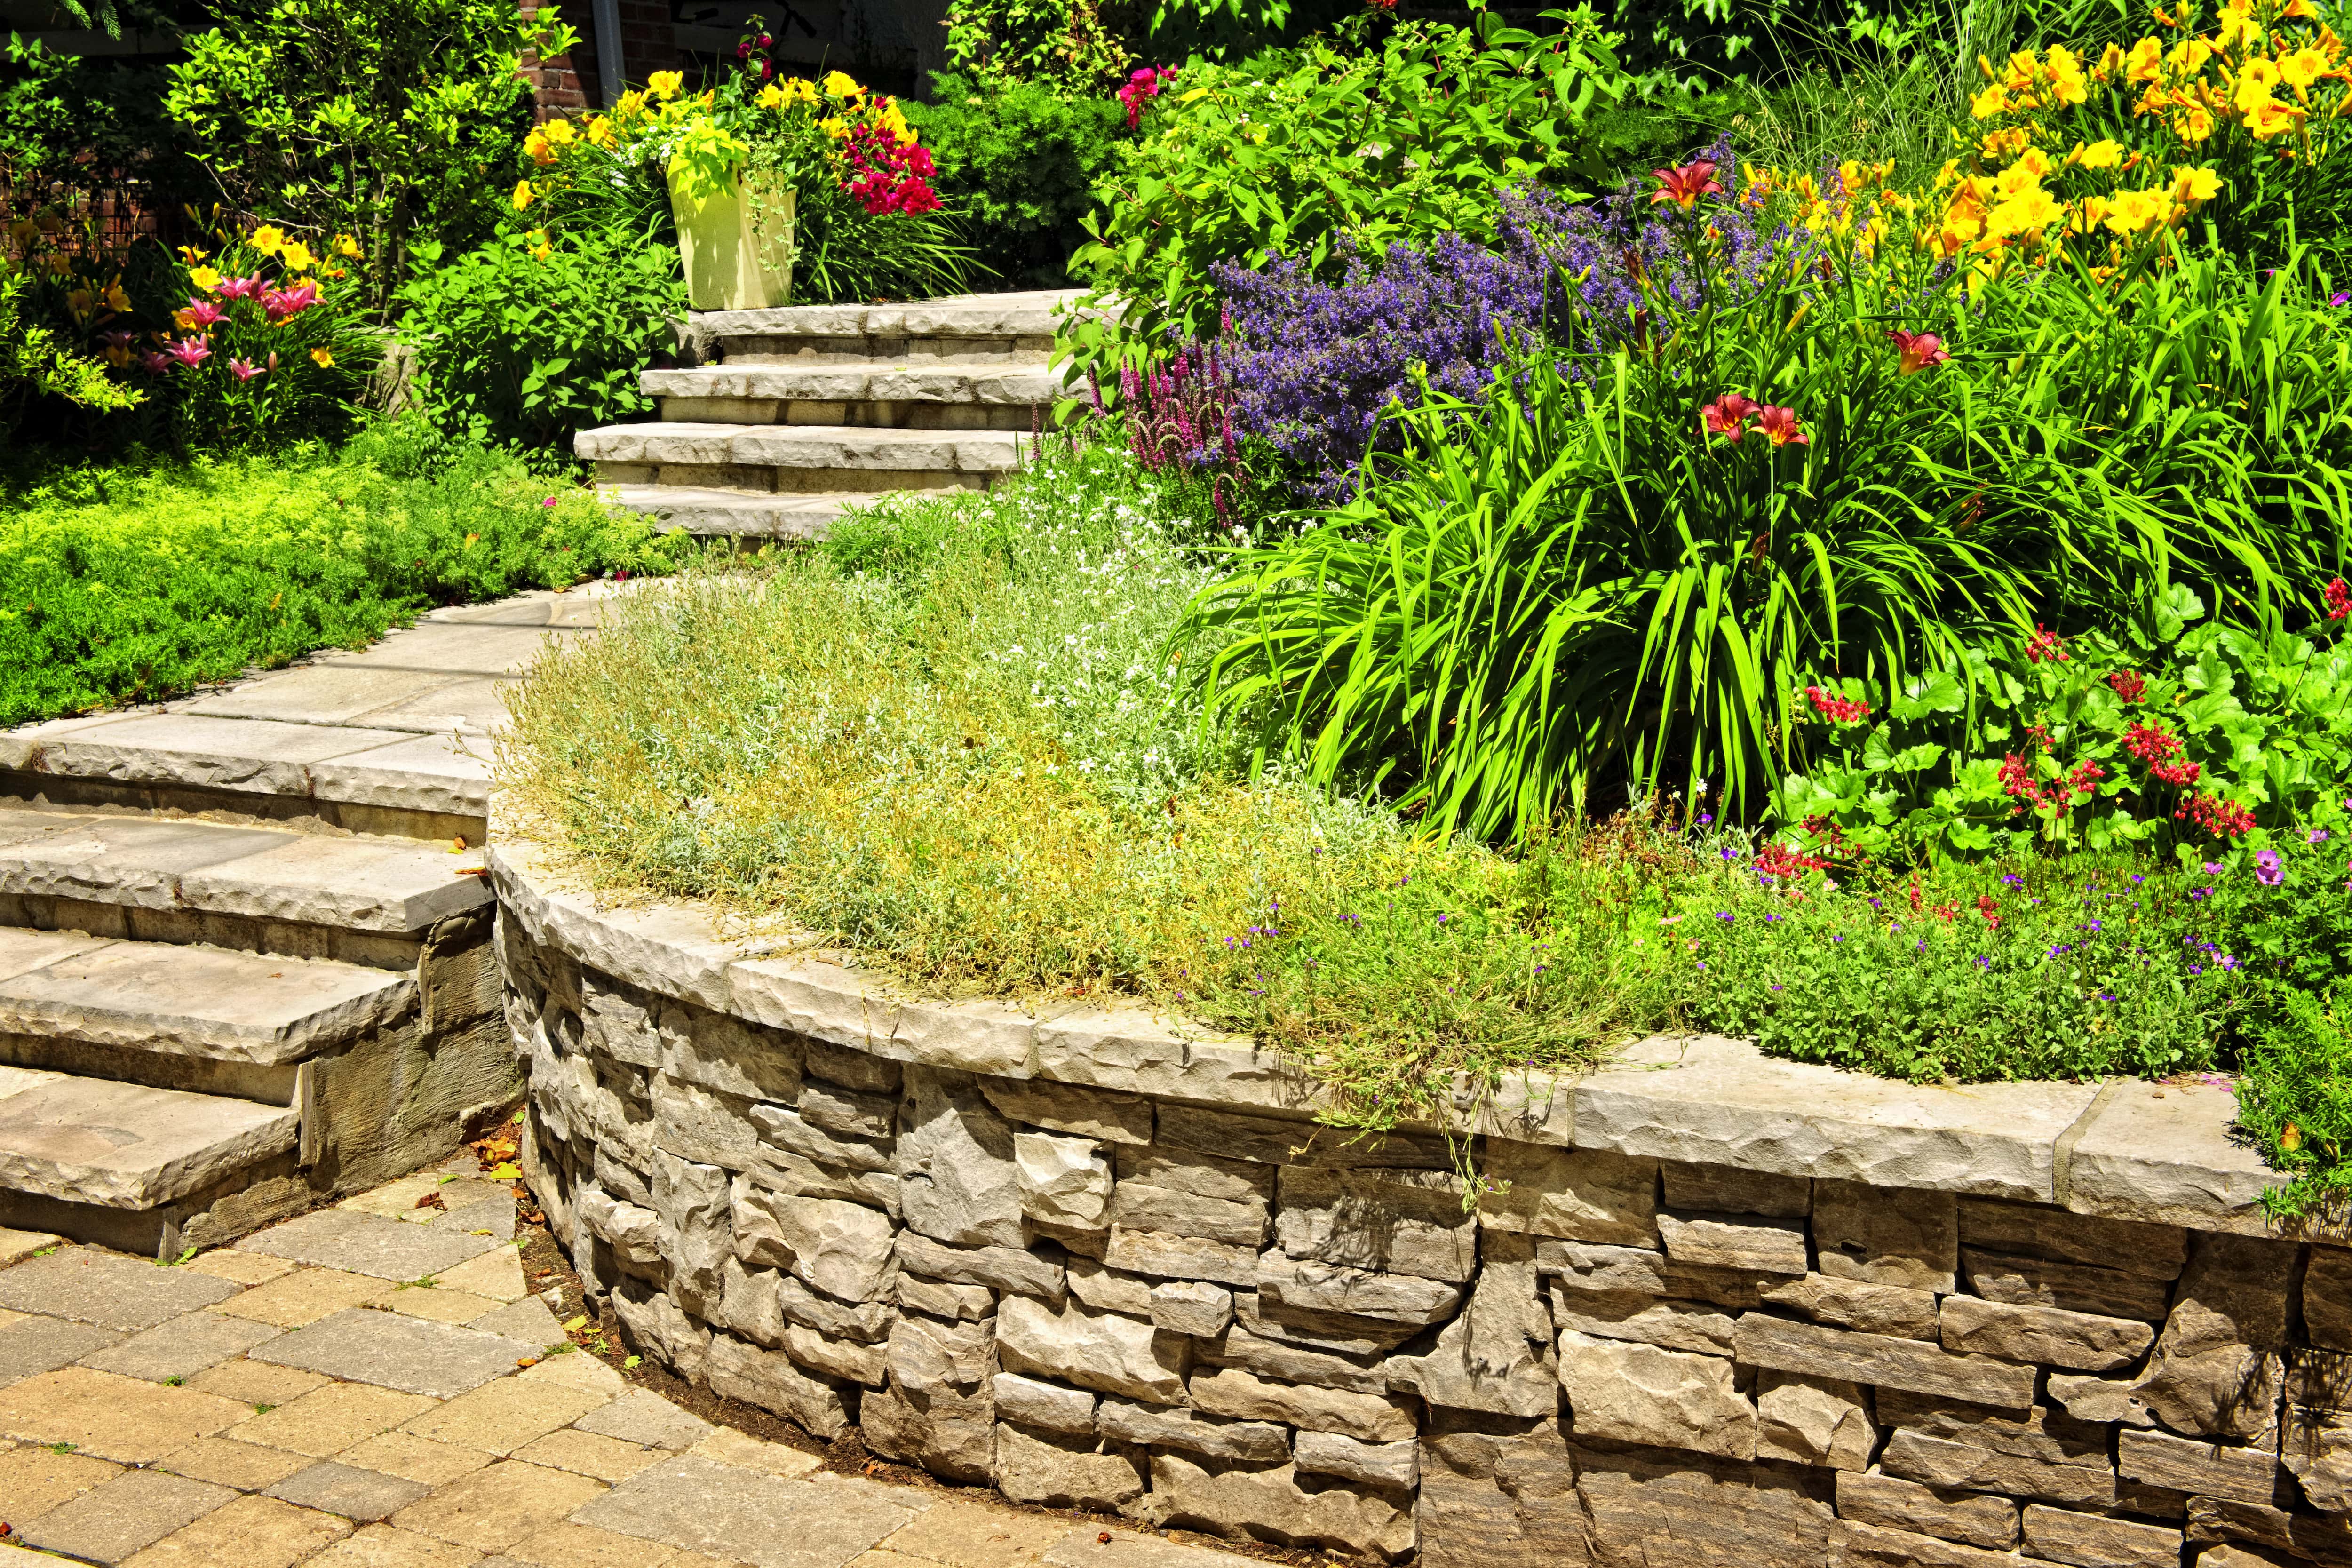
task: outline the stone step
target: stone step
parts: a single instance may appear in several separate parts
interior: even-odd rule
[[[147,810],[221,811],[276,819],[309,818],[352,831],[481,841],[487,831],[490,746],[481,728],[455,712],[428,724],[425,696],[459,679],[418,672],[372,669],[347,664],[310,667],[273,677],[267,692],[233,689],[183,703],[179,710],[118,713],[35,725],[0,735],[0,797],[60,806],[114,805]],[[385,711],[382,721],[335,722],[333,714],[373,701]],[[297,715],[289,719],[228,716],[257,708]]]
[[[596,464],[599,483],[799,494],[909,489],[985,489],[997,477],[1019,466],[1028,436],[1019,431],[931,431],[920,429],[666,422],[607,426],[583,432],[575,438],[575,456]]]
[[[1055,312],[1082,297],[1083,290],[1066,289],[951,297],[901,304],[807,306],[691,314],[687,326],[688,348],[701,359],[775,361],[789,358],[848,359],[1035,357],[1049,353],[1055,331],[1070,320]]]
[[[0,1224],[32,1229],[25,1221],[47,1220],[40,1228],[87,1236],[91,1226],[70,1217],[77,1209],[152,1211],[236,1185],[257,1166],[296,1152],[301,1121],[297,1108],[38,1070],[0,1067]]]
[[[0,809],[0,925],[335,959],[378,968],[412,969],[427,933],[439,922],[483,907],[491,900],[476,848],[454,855],[447,845],[139,816],[28,809]]]
[[[295,959],[197,946],[119,941],[79,934],[0,927],[0,1034],[16,1066],[65,1066],[78,1045],[270,1067],[294,1063],[334,1048],[401,1018],[417,1005],[417,985],[411,976],[331,961]]]
[[[664,527],[707,538],[801,540],[817,538],[847,508],[877,499],[872,492],[845,491],[803,495],[751,492],[681,486],[617,485],[606,492],[614,504],[656,518]]]
[[[815,363],[730,363],[695,368],[649,371],[641,375],[641,390],[660,400],[661,418],[672,422],[971,430],[1028,430],[1049,412],[1065,387],[1062,375],[1045,365],[1041,355],[1036,364],[967,364],[913,359]]]

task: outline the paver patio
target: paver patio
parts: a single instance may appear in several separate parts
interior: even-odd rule
[[[828,1473],[815,1456],[708,1423],[565,1343],[556,1315],[529,1288],[515,1243],[512,1194],[458,1160],[170,1267],[5,1230],[0,1237],[0,1563],[79,1560],[141,1568],[1240,1568],[1240,1556],[964,1496]],[[440,1194],[446,1211],[414,1206],[427,1191]]]

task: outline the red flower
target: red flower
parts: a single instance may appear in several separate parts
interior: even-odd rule
[[[2126,703],[2136,703],[2141,700],[2146,688],[2146,679],[2135,670],[2126,669],[2111,672],[2106,679],[2112,689]]]
[[[1800,428],[1797,418],[1792,409],[1776,405],[1766,405],[1757,413],[1757,427],[1775,447],[1791,444],[1809,444],[1810,437]]]
[[[1872,710],[1868,704],[1859,700],[1841,697],[1817,685],[1810,685],[1801,691],[1817,713],[1835,722],[1843,723],[1857,721],[1867,717]]]
[[[1686,211],[1692,208],[1700,195],[1722,195],[1722,187],[1715,178],[1717,165],[1711,161],[1698,160],[1679,168],[1654,170],[1653,176],[1662,187],[1651,195],[1654,205],[1671,202]]]
[[[2127,727],[2123,738],[2124,748],[2135,759],[2152,765],[2165,763],[2182,752],[2184,743],[2159,725],[2153,726],[2137,721]]]
[[[2028,643],[2026,653],[2029,662],[2037,663],[2051,660],[2063,662],[2071,660],[2071,655],[2066,652],[2063,641],[2057,634],[2049,631],[2038,621],[2035,629]]]
[[[1702,406],[1701,413],[1703,427],[1706,434],[1726,436],[1733,444],[1738,442],[1745,433],[1747,422],[1759,412],[1760,405],[1738,393],[1725,393],[1715,402]]]
[[[1128,129],[1132,131],[1138,128],[1144,108],[1150,100],[1157,97],[1163,87],[1178,75],[1173,68],[1158,68],[1146,67],[1133,72],[1128,83],[1118,90],[1116,97],[1127,110]]]
[[[1762,876],[1778,879],[1801,876],[1806,870],[1825,868],[1827,860],[1802,852],[1788,845],[1776,842],[1768,846],[1753,863],[1755,869]]]
[[[1998,902],[1989,894],[1980,894],[1976,902],[1977,910],[1989,926],[1997,929],[2001,922],[2002,917],[1998,914]]]
[[[2190,796],[2176,812],[2176,819],[2189,821],[2201,830],[2221,837],[2233,837],[2252,830],[2257,825],[2250,811],[2233,802],[2199,795]]]
[[[2352,590],[2341,576],[2328,582],[2325,590],[2327,618],[2332,621],[2343,620],[2352,613]]]
[[[1885,335],[1897,345],[1899,353],[1900,374],[1906,375],[1947,363],[1950,357],[1943,346],[1939,335],[1932,332],[1915,333],[1895,329]]]

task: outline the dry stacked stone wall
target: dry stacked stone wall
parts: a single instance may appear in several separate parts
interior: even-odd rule
[[[1393,1563],[1418,1554],[1434,1568],[1572,1565],[1895,1568],[2047,1562],[2088,1568],[2352,1563],[2352,1251],[2277,1237],[2080,1215],[2045,1205],[1479,1138],[1472,1165],[1493,1188],[1465,1205],[1464,1175],[1442,1138],[1399,1135],[1358,1143],[1305,1119],[924,1065],[769,1027],[605,977],[528,938],[509,917],[501,932],[513,1041],[530,1080],[530,1182],[593,1294],[611,1302],[633,1346],[688,1379],[952,1479],[992,1483],[1012,1498]]]

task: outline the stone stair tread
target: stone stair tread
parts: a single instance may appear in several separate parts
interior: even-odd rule
[[[872,492],[763,493],[700,488],[650,485],[606,486],[604,492],[618,506],[656,516],[673,528],[696,535],[803,539],[818,537],[845,510],[877,500]]]
[[[289,958],[191,945],[107,940],[0,927],[0,1032],[273,1066],[299,1060],[401,1017],[415,1004],[417,984],[410,975],[327,960]]]
[[[727,465],[807,469],[994,473],[1018,467],[1027,433],[1009,431],[955,431],[906,428],[811,426],[753,426],[701,422],[656,422],[604,426],[582,432],[575,439],[575,456],[589,461],[704,466]]]
[[[151,1209],[210,1187],[232,1174],[295,1147],[300,1121],[296,1109],[56,1072],[0,1068],[0,1190],[117,1209]]]
[[[824,363],[745,363],[644,372],[640,377],[641,390],[648,395],[666,397],[769,399],[835,403],[930,403],[1014,406],[1050,404],[1064,394],[1065,377],[1047,365],[1041,353],[1034,363],[959,364],[919,359]]]
[[[417,937],[439,920],[485,905],[491,897],[484,879],[459,871],[480,863],[471,853],[459,858],[437,842],[337,837],[195,820],[0,808],[0,895],[61,898],[133,908],[185,910]]]
[[[1055,310],[1084,296],[1085,290],[1069,289],[957,296],[885,305],[845,304],[782,307],[757,310],[692,313],[688,323],[694,331],[722,337],[985,337],[1052,335],[1059,323]]]
[[[404,718],[380,726],[369,717],[353,723],[351,708],[394,709],[471,681],[465,677],[324,665],[300,668],[191,701],[176,711],[110,714],[36,725],[0,735],[0,769],[134,785],[173,785],[236,794],[311,799],[476,816],[487,810],[488,759],[450,741],[446,721],[426,730]]]

